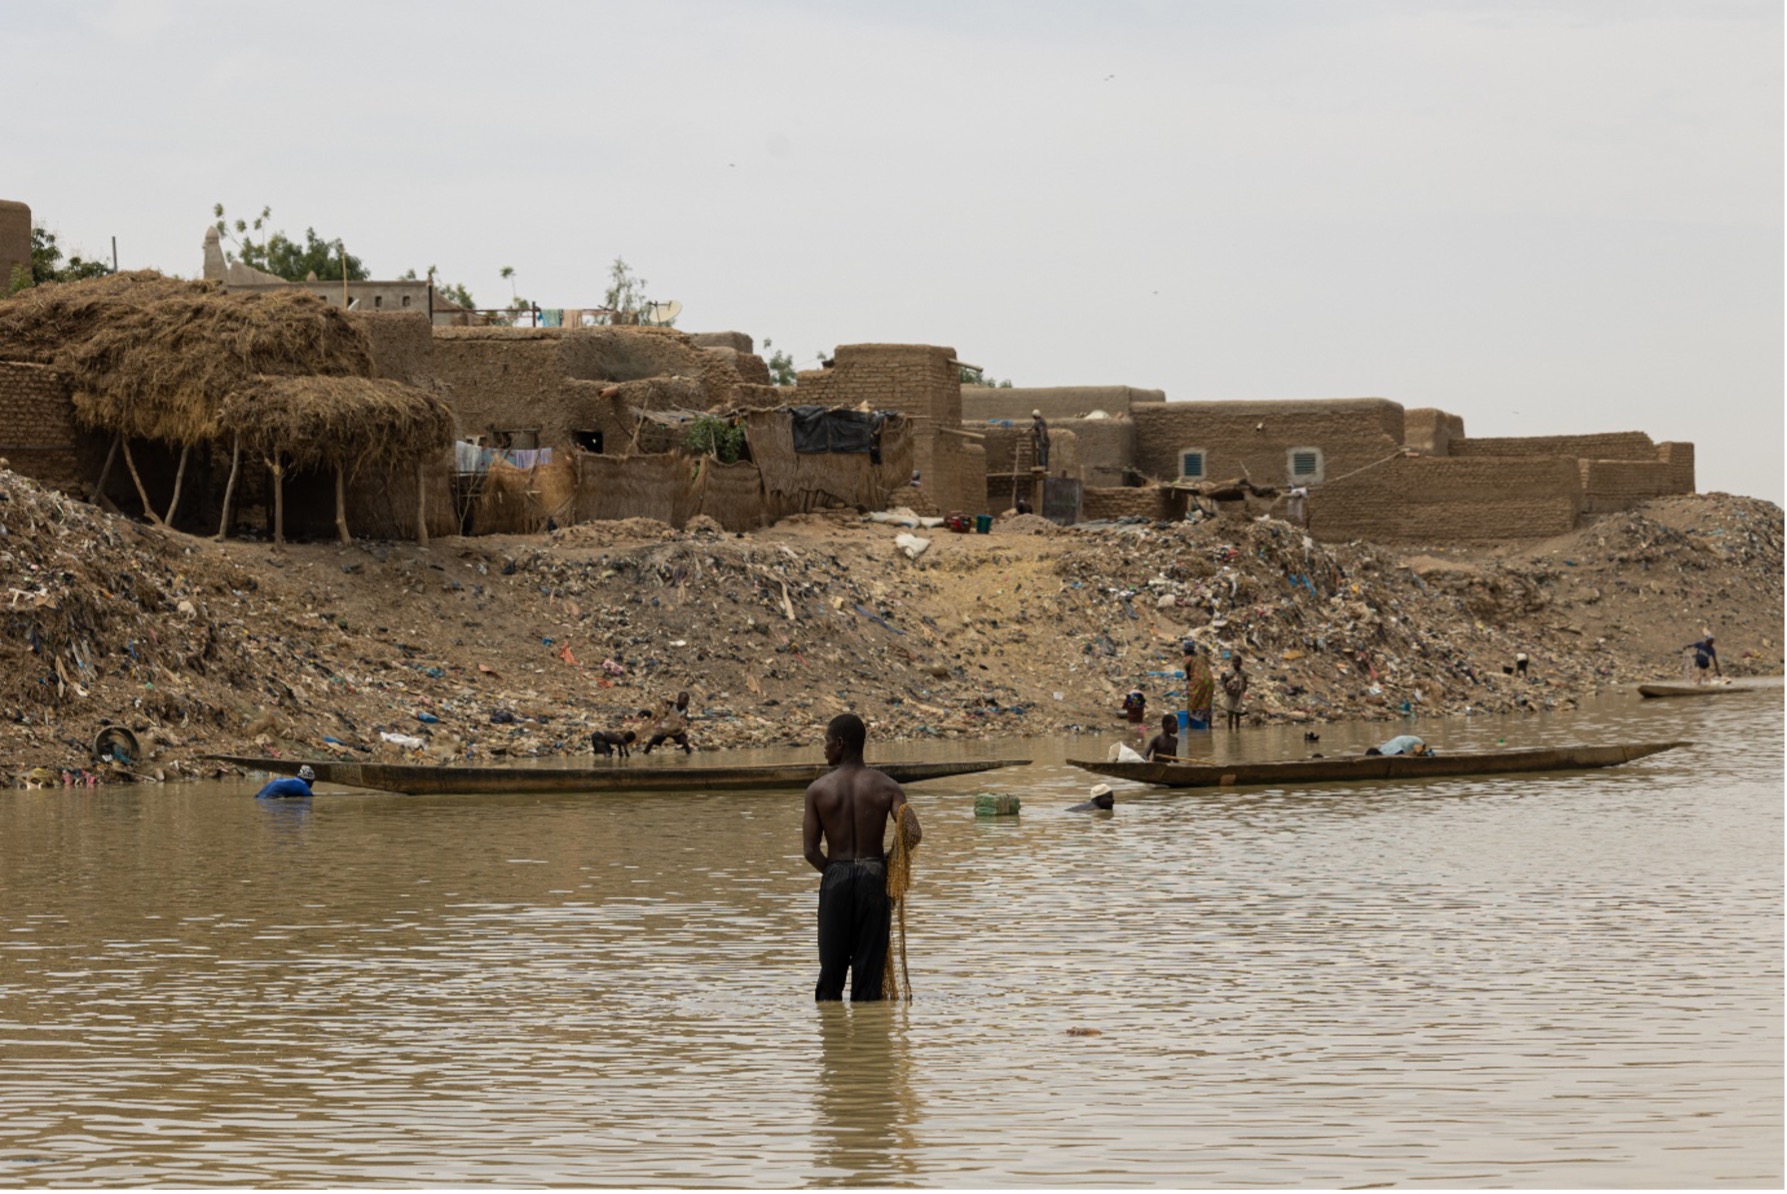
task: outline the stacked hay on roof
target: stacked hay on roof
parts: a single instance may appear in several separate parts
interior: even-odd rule
[[[226,294],[214,284],[177,281],[149,271],[67,284],[36,287],[0,306],[0,355],[52,364],[70,378],[76,423],[118,437],[128,464],[130,439],[161,442],[184,449],[214,444],[243,446],[277,464],[358,473],[371,466],[414,465],[450,447],[453,430],[451,412],[434,392],[393,379],[376,379],[370,340],[354,319],[311,294],[296,290]]]

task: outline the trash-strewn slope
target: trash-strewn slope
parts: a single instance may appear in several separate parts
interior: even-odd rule
[[[1669,498],[1547,543],[1473,552],[1316,545],[1280,521],[1060,530],[1027,515],[999,524],[991,536],[922,532],[932,543],[915,561],[898,550],[891,527],[809,515],[742,538],[697,525],[682,533],[645,521],[577,526],[548,537],[450,540],[434,544],[295,545],[280,556],[263,544],[199,540],[110,517],[0,469],[0,776],[88,767],[94,735],[113,723],[133,729],[147,758],[99,770],[109,778],[214,774],[203,753],[351,754],[484,761],[585,749],[589,729],[611,727],[679,687],[695,692],[697,745],[814,744],[825,719],[849,706],[867,715],[877,737],[1035,735],[1070,727],[1111,728],[1120,693],[1138,685],[1157,709],[1171,708],[1182,636],[1243,653],[1255,675],[1252,720],[1324,720],[1556,708],[1602,688],[1680,673],[1678,647],[1712,628],[1731,673],[1779,673],[1782,662],[1782,511],[1768,503],[1720,495]],[[1504,675],[1517,650],[1532,656],[1530,680]]]

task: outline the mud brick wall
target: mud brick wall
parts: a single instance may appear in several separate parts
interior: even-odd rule
[[[1598,460],[1654,460],[1658,458],[1657,447],[1648,435],[1642,432],[1617,432],[1588,435],[1482,438],[1459,438],[1452,441],[1449,455],[1456,457],[1567,457]]]
[[[940,430],[961,427],[961,385],[953,348],[923,345],[857,344],[838,346],[830,368],[800,372],[793,398],[794,403],[900,411],[911,419],[914,467],[921,473],[924,492],[943,512],[986,513],[985,448]]]
[[[1565,533],[1576,526],[1583,502],[1577,461],[1564,457],[1466,459],[1407,455],[1312,489],[1307,504],[1310,535],[1324,541],[1369,540],[1373,541],[1464,542],[1543,537]]]
[[[104,461],[100,453],[107,445],[75,428],[73,409],[64,377],[50,366],[0,360],[0,456],[7,459],[13,471],[74,496],[85,497]]]
[[[1691,486],[1682,488],[1679,468],[1667,461],[1583,460],[1579,462],[1585,509],[1589,514],[1624,510],[1650,498],[1671,494],[1692,492]]]
[[[1403,438],[1405,446],[1429,455],[1449,456],[1452,441],[1465,438],[1463,417],[1432,408],[1417,408],[1405,411]]]
[[[951,427],[961,426],[962,390],[953,348],[924,345],[858,344],[838,346],[831,368],[801,372],[797,376],[796,402],[831,406],[855,407],[865,402],[871,409],[893,410]]]
[[[463,334],[484,329],[434,329],[433,359],[436,373],[448,388],[445,400],[453,408],[461,437],[473,437],[497,430],[540,428],[543,443],[558,444],[568,429],[560,425],[547,430],[546,417],[566,376],[556,339],[534,336],[501,339]]]
[[[426,313],[367,313],[349,312],[349,319],[365,331],[371,344],[375,376],[426,386],[434,379],[433,331]]]
[[[1178,477],[1181,451],[1196,448],[1205,451],[1205,476],[1213,480],[1246,476],[1259,485],[1282,485],[1288,482],[1288,451],[1312,446],[1322,451],[1324,481],[1340,477],[1397,453],[1403,446],[1405,412],[1400,405],[1380,398],[1309,401],[1163,403],[1137,406],[1130,414],[1135,426],[1135,465],[1143,474],[1161,481]]]
[[[1007,387],[961,386],[963,418],[971,422],[996,419],[1029,421],[1034,410],[1040,410],[1047,421],[1077,419],[1099,409],[1111,415],[1127,414],[1138,404],[1158,404],[1167,401],[1164,391],[1120,386],[1046,387]]]
[[[969,442],[958,436],[937,432],[927,420],[913,420],[914,467],[922,474],[922,488],[942,512],[971,514],[989,512],[987,498],[985,452],[983,445]]]
[[[1051,431],[1073,436],[1075,442],[1074,471],[1068,474],[1078,477],[1091,487],[1120,487],[1124,483],[1127,470],[1134,458],[1136,443],[1136,426],[1130,419],[1065,419],[1051,424]]]
[[[1169,490],[1156,486],[1145,487],[1083,488],[1081,516],[1084,521],[1118,518],[1128,516],[1141,516],[1151,519],[1163,519],[1169,517]]]
[[[31,267],[31,211],[25,203],[9,200],[0,200],[0,294],[4,294],[16,268],[21,268],[28,273]]]
[[[1670,468],[1674,487],[1672,493],[1696,493],[1695,446],[1688,442],[1669,441],[1658,445],[1658,458]]]

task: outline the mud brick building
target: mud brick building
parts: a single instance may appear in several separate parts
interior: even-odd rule
[[[855,344],[838,346],[830,367],[798,373],[794,402],[833,407],[857,407],[900,412],[911,422],[915,469],[921,474],[923,491],[938,511],[987,512],[986,455],[979,438],[962,427],[961,365],[952,348],[926,345]]]
[[[66,380],[53,367],[25,362],[0,360],[0,454],[15,471],[76,496],[85,496],[94,481],[98,464],[93,437],[82,434],[75,425]]]
[[[1270,401],[1166,402],[1160,392],[1121,387],[1002,389],[967,387],[964,391],[964,424],[985,434],[989,502],[1002,509],[1013,493],[1011,475],[1030,468],[1029,411],[1041,409],[1051,426],[1051,472],[1066,470],[1083,480],[1082,518],[1181,518],[1191,493],[1239,480],[1275,492],[1276,501],[1252,502],[1251,512],[1285,512],[1284,490],[1306,487],[1309,533],[1320,539],[1468,541],[1541,537],[1573,529],[1584,515],[1622,510],[1648,498],[1695,491],[1694,448],[1689,443],[1656,443],[1644,432],[1471,439],[1460,416],[1434,408],[1408,408],[1383,398]]]

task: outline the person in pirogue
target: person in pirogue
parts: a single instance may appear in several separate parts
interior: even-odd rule
[[[865,766],[866,726],[857,715],[845,713],[830,720],[823,743],[826,761],[834,768],[811,784],[806,791],[803,827],[804,858],[821,873],[817,918],[820,971],[815,990],[815,1001],[840,1001],[848,974],[852,1001],[880,1001],[888,955],[892,905],[887,888],[887,860],[883,843],[890,821],[904,838],[908,849],[917,845],[923,833],[900,785],[882,772]]]
[[[1714,638],[1711,632],[1706,631],[1703,638],[1682,648],[1684,652],[1693,652],[1692,663],[1695,685],[1706,683],[1709,666],[1722,679],[1722,668],[1719,663]]]

